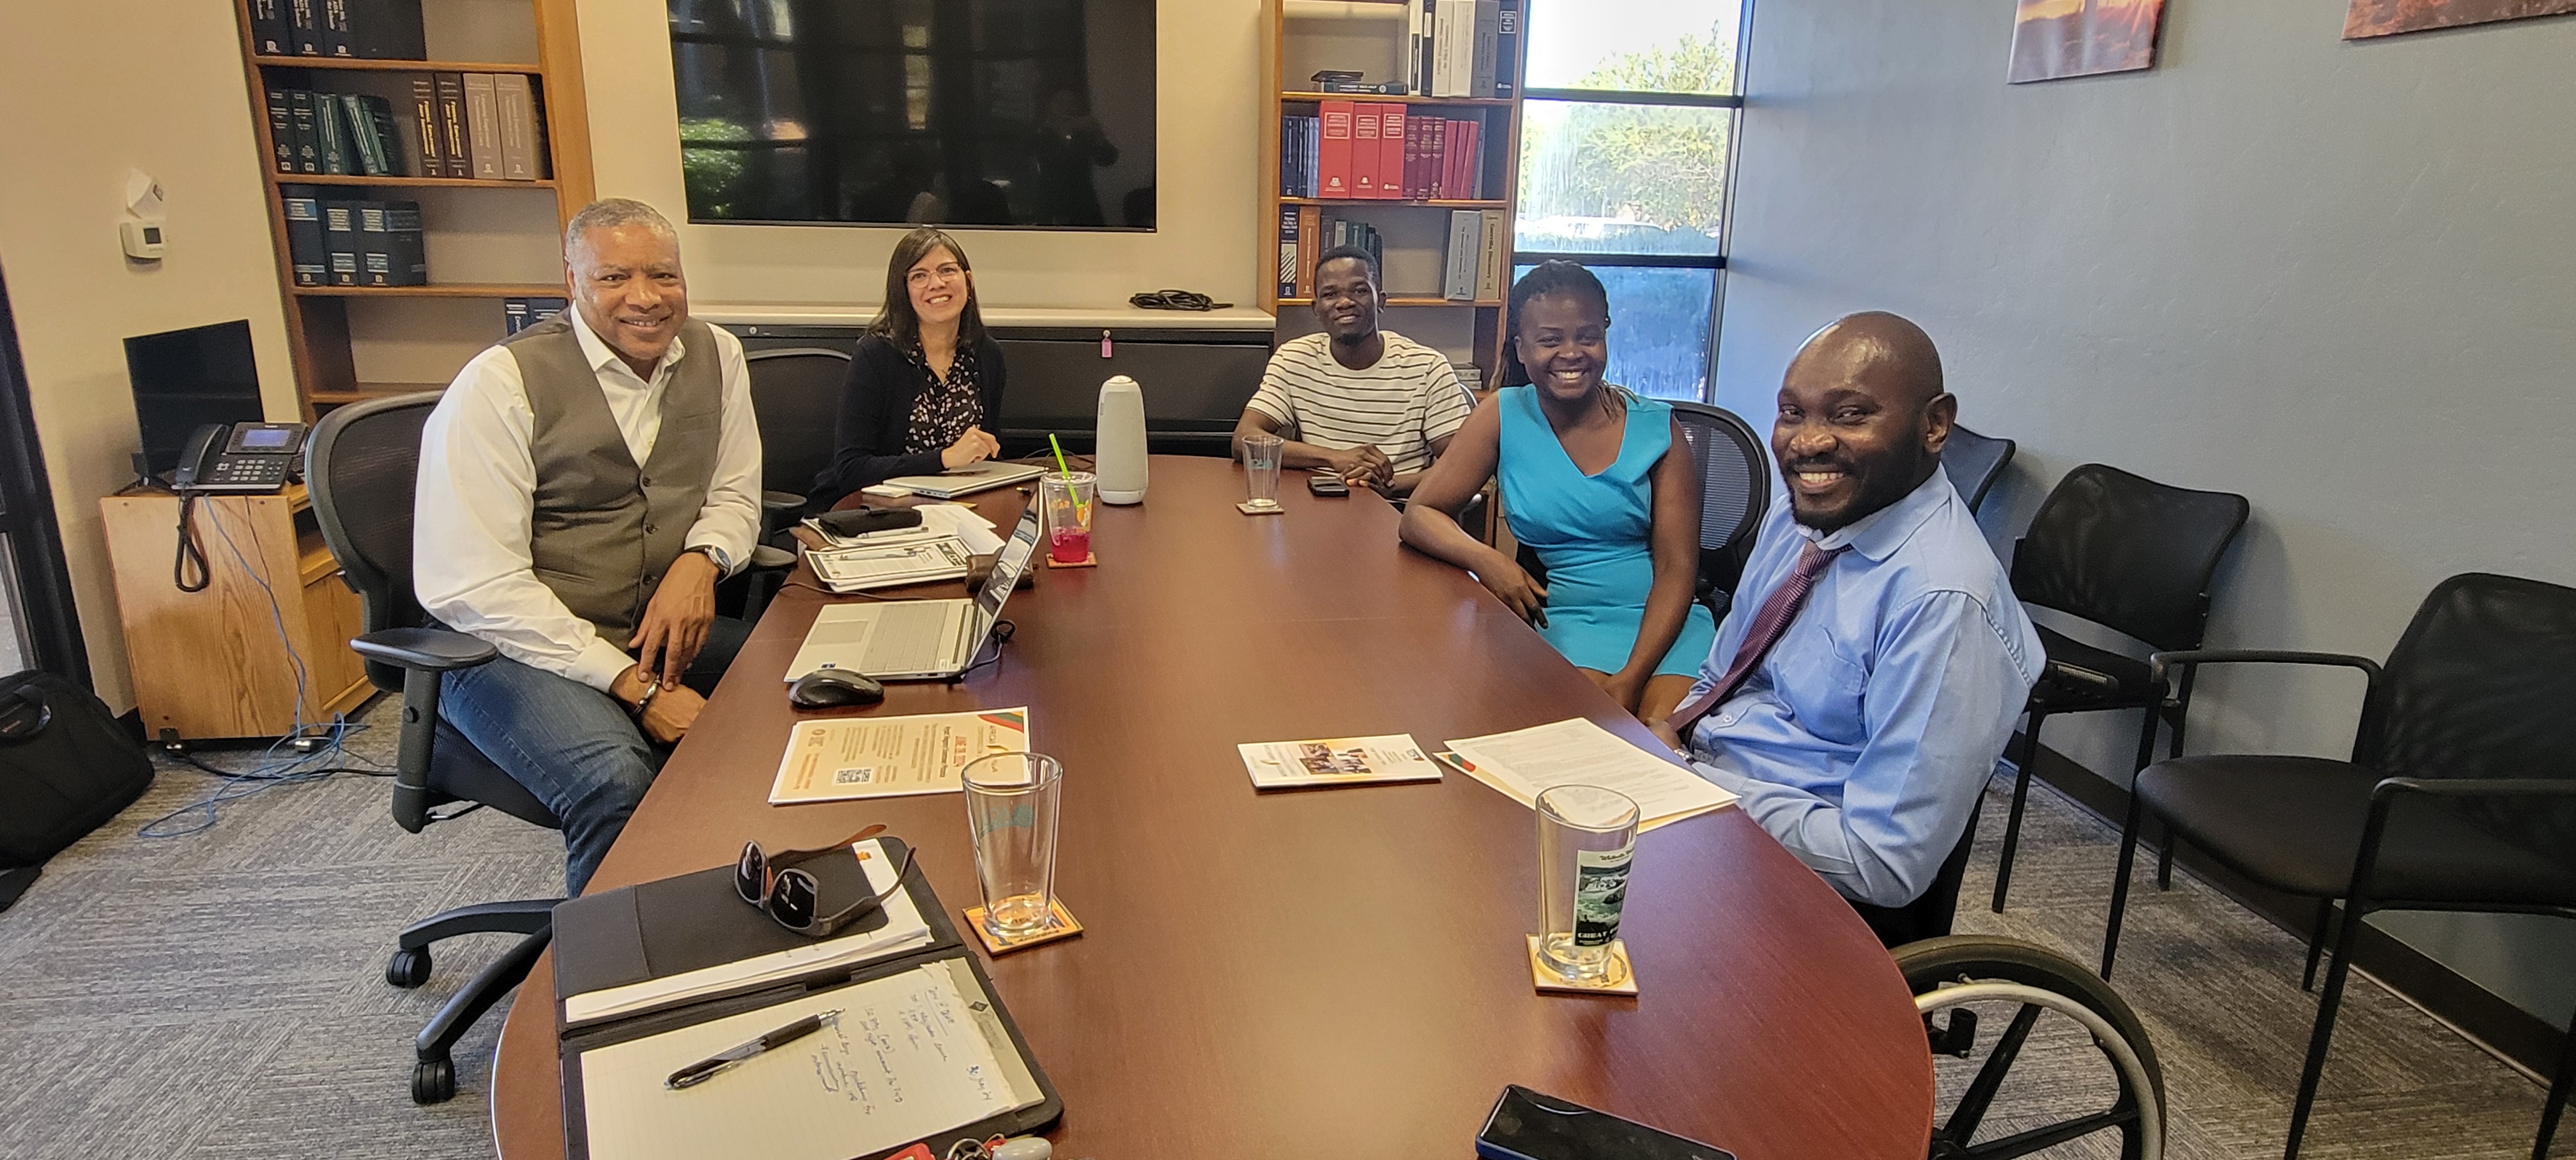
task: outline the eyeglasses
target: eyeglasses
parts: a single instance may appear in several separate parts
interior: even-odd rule
[[[936,283],[943,284],[956,280],[964,275],[964,268],[953,263],[943,265],[930,269],[915,269],[908,272],[906,277],[907,285],[914,287],[921,287]]]
[[[736,866],[736,892],[745,901],[758,907],[784,928],[811,938],[828,937],[875,907],[902,888],[914,865],[914,850],[908,845],[891,885],[873,896],[862,898],[833,914],[819,916],[820,884],[810,872],[797,868],[798,864],[841,850],[885,831],[885,825],[870,825],[840,842],[820,848],[767,853],[757,841],[747,841]]]

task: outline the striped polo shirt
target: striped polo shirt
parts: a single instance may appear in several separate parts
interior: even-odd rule
[[[1374,445],[1389,458],[1396,473],[1414,472],[1429,465],[1429,442],[1451,435],[1462,426],[1475,404],[1449,360],[1439,352],[1383,329],[1384,352],[1373,366],[1355,371],[1334,360],[1328,334],[1317,333],[1290,340],[1276,349],[1248,406],[1278,422],[1285,436],[1331,450]]]

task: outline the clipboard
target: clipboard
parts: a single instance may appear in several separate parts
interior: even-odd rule
[[[1001,1035],[985,1034],[1003,1068],[1025,1076],[1040,1098],[1034,1103],[971,1123],[893,1142],[882,1148],[850,1156],[846,1160],[883,1160],[924,1137],[938,1156],[957,1140],[1034,1133],[1054,1123],[1063,1113],[1062,1099],[1031,1051],[977,956],[970,950],[927,881],[916,872],[903,887],[932,932],[929,945],[860,964],[834,967],[758,990],[712,996],[697,1001],[579,1027],[566,1028],[559,997],[556,1010],[567,1160],[591,1160],[583,1053],[902,975],[939,963],[957,982],[958,993],[969,1005],[988,1004],[976,1016],[997,1026]],[[717,1083],[673,1095],[714,1095]],[[734,904],[746,913],[755,913],[736,898]]]

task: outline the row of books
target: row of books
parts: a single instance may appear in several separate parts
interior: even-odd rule
[[[568,308],[568,300],[560,297],[513,297],[503,299],[505,335],[515,335],[528,328],[556,316]]]
[[[1522,0],[1407,0],[1407,92],[1440,97],[1513,97],[1515,92]]]
[[[1505,216],[1502,210],[1453,210],[1445,245],[1441,296],[1449,301],[1490,303],[1502,298],[1510,240],[1505,233]],[[1280,211],[1278,296],[1283,299],[1312,299],[1314,291],[1314,264],[1325,252],[1352,244],[1368,250],[1384,270],[1383,244],[1376,230],[1367,223],[1328,215],[1318,206],[1281,206]]]
[[[278,173],[326,174],[536,181],[547,175],[547,153],[535,86],[530,76],[518,73],[420,73],[393,82],[409,94],[401,104],[377,94],[274,88],[266,90],[270,135]]]
[[[418,202],[326,199],[317,187],[289,186],[281,189],[294,282],[299,286],[382,287],[427,285],[429,281],[420,208]]]
[[[1333,199],[1477,199],[1484,196],[1483,121],[1475,118],[1454,119],[1411,113],[1402,103],[1319,101],[1317,115],[1282,115],[1282,196]]]
[[[418,60],[426,57],[425,36],[420,0],[250,0],[251,32],[254,51],[261,56],[304,56],[332,58]]]

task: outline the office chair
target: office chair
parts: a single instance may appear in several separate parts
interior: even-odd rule
[[[763,450],[761,535],[743,588],[739,616],[756,622],[796,557],[786,533],[800,520],[810,487],[835,454],[837,417],[851,353],[817,346],[748,351],[745,364]]]
[[[1990,437],[1954,423],[1940,457],[1945,474],[1973,513],[1978,509],[2016,452],[2018,446],[2013,440]]]
[[[2368,681],[2350,760],[2261,755],[2209,755],[2160,761],[2138,774],[2127,812],[2100,970],[2108,978],[2117,948],[2138,832],[2147,813],[2227,867],[2273,890],[2319,899],[2302,989],[2311,986],[2336,899],[2345,903],[2289,1130],[2286,1156],[2295,1160],[2313,1105],[2359,928],[2372,910],[2504,911],[2576,917],[2576,707],[2576,588],[2473,572],[2451,577],[2431,590],[2383,667],[2360,656],[2268,650],[2161,651],[2150,658],[2159,676],[2223,662],[2342,666],[2360,670]],[[2576,1029],[2570,1029],[2531,1155],[2544,1158],[2576,1077]]]
[[[442,674],[486,663],[497,655],[494,647],[474,637],[428,626],[411,583],[413,505],[422,427],[441,393],[427,392],[362,401],[334,409],[314,428],[305,474],[320,529],[345,582],[361,598],[364,632],[349,643],[364,659],[369,681],[382,691],[401,691],[404,703],[391,813],[411,833],[484,805],[552,830],[562,823],[547,807],[437,716]],[[385,972],[388,983],[408,990],[427,982],[431,943],[468,933],[509,933],[523,938],[453,995],[418,1035],[411,1096],[419,1104],[441,1103],[456,1094],[451,1049],[476,1020],[519,985],[549,941],[553,898],[475,904],[443,912],[404,928]],[[466,802],[465,808],[440,812],[437,807]]]
[[[2166,651],[2200,648],[2211,604],[2210,587],[2219,561],[2250,515],[2250,503],[2240,495],[2172,487],[2097,463],[2072,470],[2047,497],[2015,551],[2009,580],[2020,601],[2084,618]],[[1991,907],[1998,914],[2004,909],[2041,727],[2052,714],[2129,709],[2145,709],[2133,770],[2149,764],[2160,720],[2172,727],[2169,756],[2179,756],[2193,680],[2188,672],[2170,693],[2154,678],[2148,662],[2081,643],[2048,627],[2037,627],[2047,656],[2044,671],[2025,704],[2030,723],[2014,744],[2015,788],[2001,849]],[[2172,841],[2165,842],[2159,885],[2169,885]]]

